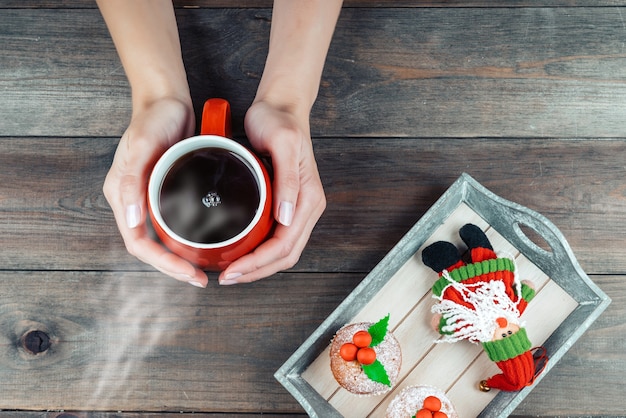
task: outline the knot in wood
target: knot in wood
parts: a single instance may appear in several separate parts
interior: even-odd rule
[[[50,348],[51,344],[51,340],[48,334],[43,331],[37,330],[31,330],[26,333],[22,338],[22,345],[25,350],[32,355],[36,355],[42,353],[46,351]]]

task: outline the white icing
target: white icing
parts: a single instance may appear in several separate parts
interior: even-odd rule
[[[366,330],[373,324],[369,323],[358,323],[356,324],[347,325],[338,331],[331,345],[330,353],[331,361],[331,368],[338,383],[351,392],[357,394],[361,394],[376,395],[385,393],[389,391],[391,387],[378,382],[374,382],[365,375],[360,364],[356,361],[348,362],[342,359],[339,353],[341,346],[345,343],[352,342],[352,337],[357,331]],[[401,353],[399,344],[389,330],[383,341],[374,348],[377,360],[382,364],[386,371],[392,386],[396,382],[400,370],[401,360]]]
[[[441,411],[445,413],[450,418],[458,418],[457,414],[449,399],[448,399],[443,391],[435,387],[429,386],[412,386],[404,389],[392,400],[387,409],[385,418],[409,418],[415,415],[423,406],[424,400],[429,396],[435,396],[441,400],[442,404]]]

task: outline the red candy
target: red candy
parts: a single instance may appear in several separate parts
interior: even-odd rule
[[[355,345],[351,343],[346,343],[341,346],[340,351],[340,355],[344,361],[354,361],[357,357],[357,353],[360,349]]]
[[[340,355],[344,361],[352,361],[356,360],[363,365],[369,365],[375,362],[376,358],[376,352],[368,346],[372,343],[372,335],[367,331],[363,330],[356,332],[353,336],[353,343],[345,343],[340,348]]]
[[[416,413],[415,418],[432,418],[432,413],[430,410],[426,409],[421,409]]]
[[[423,408],[430,410],[431,412],[435,412],[440,411],[442,404],[440,400],[440,399],[435,396],[430,396],[426,397],[423,404]]]
[[[376,358],[376,354],[374,350],[373,349],[368,347],[363,347],[365,348],[360,348],[357,353],[357,359],[361,364],[365,365],[369,365],[375,362]]]
[[[362,348],[367,347],[371,344],[372,340],[372,336],[370,335],[368,331],[363,330],[355,333],[353,337],[353,342],[357,347]]]
[[[442,404],[440,399],[435,396],[429,396],[424,399],[423,408],[418,411],[414,417],[417,418],[448,418],[447,414],[440,411]]]

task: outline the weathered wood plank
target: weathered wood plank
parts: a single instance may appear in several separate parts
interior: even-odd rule
[[[596,141],[497,139],[347,139],[315,139],[317,159],[328,200],[327,210],[318,224],[296,270],[305,272],[322,271],[367,272],[380,260],[456,179],[463,172],[467,172],[496,194],[542,213],[562,231],[585,270],[594,274],[623,274],[626,270],[622,244],[626,242],[625,213],[626,142],[622,140]],[[3,220],[0,224],[0,265],[5,269],[30,270],[140,270],[148,267],[127,255],[101,188],[118,140],[110,138],[0,138],[0,211]]]
[[[196,413],[186,415],[180,412],[160,412],[156,413],[148,412],[91,412],[69,411],[57,412],[25,411],[0,411],[0,418],[182,418],[190,415],[194,418],[249,418],[261,416],[265,418],[307,417],[305,413],[298,414],[294,413],[285,414],[251,413]]]
[[[87,132],[91,135],[119,135],[119,127],[129,122],[128,104],[129,92],[125,75],[101,16],[97,10],[49,10],[45,11],[5,10],[0,15],[0,40],[3,46],[0,52],[0,87],[3,93],[0,103],[2,114],[0,121],[0,132],[4,135],[37,135],[48,136],[63,131],[69,136]]]
[[[509,7],[513,8],[524,7],[586,7],[609,6],[622,6],[626,4],[623,0],[557,0],[553,1],[539,0],[528,0],[512,2],[505,0],[392,0],[344,0],[344,7],[384,7],[388,8],[397,7],[496,7]],[[271,8],[274,0],[173,0],[175,7],[185,8]],[[20,0],[5,0],[0,4],[0,8],[28,9],[33,8],[96,8],[94,0],[41,0],[24,2]]]
[[[382,249],[385,254],[404,233],[432,204],[462,172],[467,172],[496,194],[535,210],[552,220],[565,235],[582,265],[590,272],[599,272],[603,263],[613,264],[612,271],[618,274],[624,272],[617,259],[622,258],[624,238],[615,226],[623,224],[624,202],[623,183],[625,142],[518,140],[490,140],[484,139],[450,140],[397,140],[357,141],[350,148],[343,140],[330,143],[319,141],[317,151],[329,202],[327,217],[322,219],[312,242],[334,236],[347,237],[348,243],[334,246],[335,259],[350,261],[351,257],[344,250],[354,248],[356,257],[367,265],[367,260],[380,260],[375,250]],[[596,246],[612,255],[607,259],[590,248]],[[336,229],[341,224],[347,229]],[[613,171],[621,174],[614,178]]]
[[[32,410],[162,411],[302,413],[299,405],[273,378],[273,373],[354,287],[363,277],[355,274],[288,274],[247,286],[220,288],[214,284],[204,291],[169,280],[155,274],[79,272],[0,272],[0,408]],[[626,407],[620,388],[626,368],[623,356],[626,345],[621,332],[626,316],[624,297],[626,290],[624,276],[592,276],[594,280],[616,301],[544,379],[518,409],[518,413],[531,415],[620,414]],[[28,354],[21,346],[21,335],[32,330],[45,331],[52,339],[51,348],[39,355]]]
[[[606,107],[615,95],[620,95],[624,85],[621,20],[618,13],[609,18],[609,9],[439,9],[388,11],[388,15],[373,8],[346,13],[338,28],[330,54],[324,95],[335,95],[331,109],[321,108],[319,114],[344,136],[384,135],[391,131],[412,136],[575,137],[591,135],[595,137],[624,135],[623,127]],[[597,96],[601,91],[609,96]],[[612,84],[611,92],[604,89]]]
[[[386,8],[399,7],[409,8],[426,7],[572,7],[617,6],[626,4],[621,0],[600,0],[596,1],[588,0],[557,0],[553,1],[539,0],[517,0],[513,2],[505,0],[428,0],[344,0],[344,7],[382,7]],[[240,0],[233,2],[226,0],[174,0],[174,4],[178,7],[269,7],[273,4],[273,0]]]
[[[359,275],[293,274],[245,287],[221,288],[213,284],[205,292],[153,274],[52,272],[0,272],[0,409],[125,411],[284,412],[301,412],[296,402],[273,378],[273,373],[354,287],[363,278]],[[22,346],[23,335],[34,330],[44,331],[52,340],[49,349],[37,355],[29,354]]]
[[[317,157],[330,205],[294,271],[248,286],[197,290],[153,272],[126,253],[100,189],[118,139],[128,123],[130,108],[128,85],[103,21],[92,0],[34,1],[4,0],[0,6],[0,213],[0,405],[0,417],[70,417],[61,412],[40,412],[33,409],[92,411],[71,413],[80,418],[168,416],[183,410],[202,413],[193,416],[304,416],[299,406],[271,375],[464,170],[494,192],[548,216],[564,233],[585,270],[615,302],[517,409],[520,416],[623,415],[624,338],[624,272],[626,147],[622,111],[626,93],[622,15],[624,0],[420,1],[346,0],[324,73],[323,90],[312,117]],[[271,16],[269,0],[175,0],[186,63],[196,106],[209,96],[223,95],[233,102],[236,133],[242,138],[241,121],[261,75]],[[53,347],[36,357],[19,348],[24,331],[43,328],[53,336]]]
[[[621,8],[499,8],[347,9],[342,13],[328,59],[321,94],[313,113],[312,127],[314,136],[513,137],[624,137],[621,107],[626,95]],[[130,114],[128,84],[98,10],[5,10],[0,17],[1,58],[0,77],[2,118],[0,128],[3,135],[118,136],[125,130]],[[229,9],[207,10],[178,10],[184,54],[196,108],[208,96],[223,96],[232,101],[237,135],[242,135],[242,118],[253,97],[264,62],[271,12],[267,9],[251,10]]]

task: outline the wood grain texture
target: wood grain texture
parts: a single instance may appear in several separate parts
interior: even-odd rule
[[[180,412],[124,412],[120,411],[112,412],[84,412],[80,411],[44,412],[39,411],[35,412],[27,411],[0,411],[0,417],[5,418],[181,418],[185,418],[190,415],[194,418],[247,418],[261,416],[257,413],[223,413],[219,412],[215,413],[196,413],[186,415]],[[288,413],[290,414],[271,414],[263,413],[262,418],[306,417],[306,414]]]
[[[623,0],[556,0],[552,1],[540,0],[511,1],[503,0],[374,0],[344,0],[344,7],[401,7],[406,8],[429,7],[507,7],[511,8],[526,7],[568,7],[621,6],[626,4]],[[173,0],[174,7],[183,8],[271,8],[274,0]],[[0,8],[15,8],[19,9],[30,8],[95,8],[97,4],[92,0],[35,0],[26,2],[18,0],[5,0],[0,4]]]
[[[0,409],[50,410],[67,409],[84,410],[246,412],[257,411],[300,412],[297,402],[273,379],[273,373],[362,278],[358,275],[314,275],[289,275],[277,280],[268,280],[246,287],[221,288],[214,284],[204,291],[152,274],[77,272],[0,272],[0,368]],[[23,334],[34,329],[45,331],[53,342],[49,350],[38,355],[28,354],[19,343]]]
[[[626,240],[626,230],[615,226],[622,224],[625,207],[626,141],[619,140],[462,139],[431,139],[391,138],[381,139],[321,138],[315,140],[317,159],[328,200],[328,207],[317,227],[295,271],[367,272],[375,265],[463,172],[467,172],[496,194],[537,211],[547,217],[563,232],[585,270],[593,274],[621,274],[626,268],[622,245]],[[0,264],[8,269],[101,270],[144,270],[149,268],[127,254],[101,189],[118,140],[110,138],[0,138],[0,165],[4,174],[0,191],[0,211],[6,221],[0,224]]]
[[[118,141],[130,118],[129,86],[103,20],[92,0],[32,1],[5,0],[0,7],[0,327],[0,418],[168,417],[185,410],[199,417],[306,416],[298,404],[273,378],[274,372],[464,171],[493,192],[545,215],[564,233],[583,268],[614,302],[520,405],[514,416],[623,416],[626,405],[621,389],[626,368],[625,352],[626,232],[626,140],[623,117],[626,89],[623,0],[415,1],[346,0],[331,48],[311,123],[317,159],[329,204],[296,268],[253,285],[221,288],[212,283],[205,292],[168,279],[127,254],[101,188]],[[174,0],[195,107],[209,96],[224,96],[232,102],[236,136],[243,141],[242,119],[255,93],[267,49],[271,13],[269,0]],[[53,345],[42,354],[32,355],[23,348],[22,337],[31,330],[48,332]]]
[[[621,107],[626,97],[621,8],[504,8],[346,9],[342,14],[329,55],[321,94],[312,116],[312,132],[314,136],[505,137],[620,137],[624,134]],[[68,10],[5,10],[0,17],[4,47],[0,56],[5,65],[0,68],[1,107],[6,115],[0,122],[3,135],[121,136],[130,117],[129,90],[120,64],[98,10]],[[236,135],[243,136],[242,120],[256,90],[265,57],[271,12],[266,9],[183,10],[178,11],[183,50],[196,109],[206,97],[221,96],[232,101]],[[31,22],[55,22],[35,25]]]
[[[299,406],[272,378],[273,372],[321,322],[362,278],[358,275],[334,274],[286,274],[245,287],[219,288],[214,284],[205,292],[155,274],[79,272],[1,272],[0,277],[0,387],[3,394],[0,408],[23,409],[77,409],[140,411],[208,411],[301,413]],[[539,415],[596,414],[619,414],[624,406],[618,401],[625,362],[622,354],[626,346],[620,335],[626,316],[623,300],[626,290],[622,276],[592,276],[616,301],[567,354],[518,408],[520,414]],[[20,335],[32,329],[44,330],[54,341],[49,351],[37,356],[29,355],[20,348]],[[599,403],[604,396],[612,396],[615,401],[611,405]],[[582,387],[586,390],[575,397],[570,394]]]
[[[337,48],[331,49],[327,74],[327,87],[323,92],[342,92],[335,100],[327,99],[334,105],[331,112],[324,108],[318,109],[325,121],[331,121],[334,131],[344,128],[343,136],[384,136],[393,131],[395,136],[492,137],[587,137],[622,136],[623,124],[611,116],[613,99],[605,100],[595,94],[621,95],[624,78],[621,46],[623,29],[618,9],[466,9],[388,10],[366,9],[344,14],[335,39]],[[350,45],[345,51],[340,45]]]

